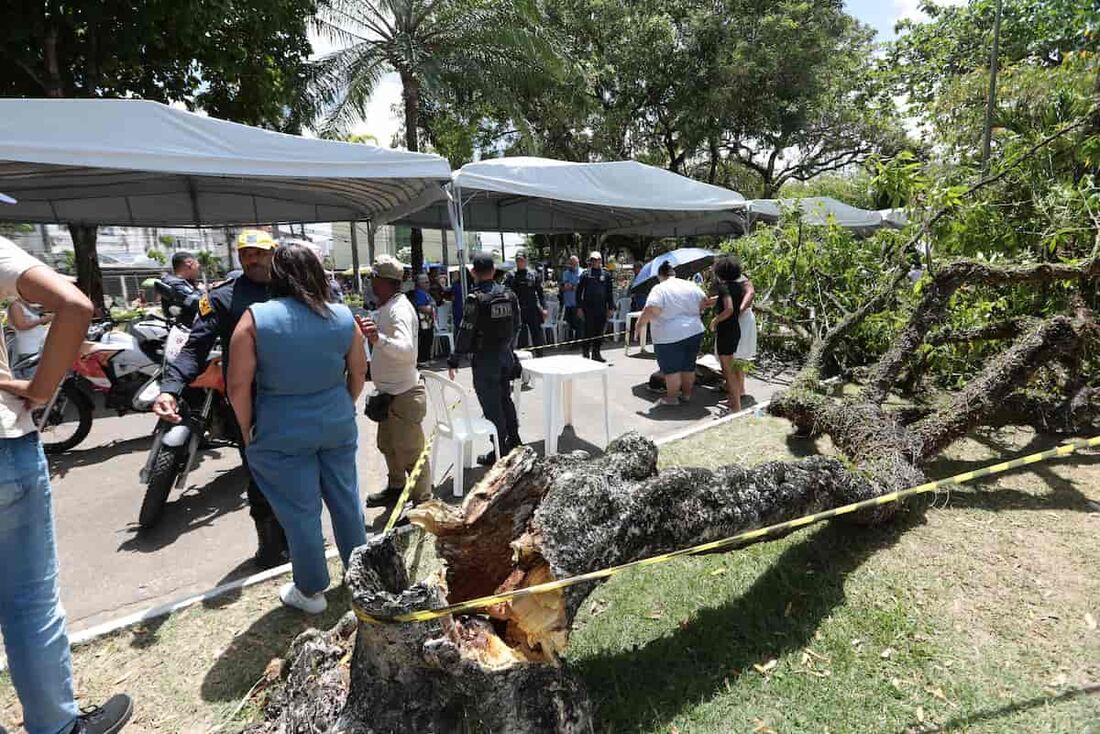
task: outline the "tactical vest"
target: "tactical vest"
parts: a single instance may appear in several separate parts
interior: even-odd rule
[[[515,309],[509,293],[505,288],[499,285],[494,285],[491,291],[475,291],[478,307],[477,331],[480,342],[480,348],[484,350],[500,349],[510,345],[515,334]]]

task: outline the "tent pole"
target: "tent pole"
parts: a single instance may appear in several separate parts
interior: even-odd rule
[[[440,229],[442,245],[441,259],[445,278],[449,284],[449,264],[448,239],[447,228]]]
[[[368,235],[368,259],[371,264],[375,261],[376,255],[376,235],[378,227],[374,221],[370,220],[368,223],[368,227],[367,231]]]
[[[349,222],[352,263],[353,274],[356,292],[358,294],[362,294],[362,278],[360,270],[360,258],[357,234],[357,222],[353,220]]]

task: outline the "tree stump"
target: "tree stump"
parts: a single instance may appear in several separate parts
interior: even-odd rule
[[[730,465],[716,470],[676,468],[657,473],[657,446],[635,433],[614,440],[604,456],[589,459],[581,452],[539,460],[530,448],[516,449],[489,472],[458,508],[433,501],[410,512],[411,521],[433,535],[444,569],[432,577],[411,584],[392,536],[375,538],[355,552],[345,580],[357,605],[370,616],[390,617],[404,612],[428,609],[628,562],[873,496],[880,490],[833,459],[816,457],[793,462],[771,462],[748,469]],[[345,703],[335,721],[329,712],[337,698],[327,693],[317,729],[350,732],[585,732],[593,730],[592,706],[579,679],[561,659],[575,615],[597,582],[495,605],[483,612],[409,624],[357,623]],[[292,660],[288,681],[270,722],[285,731],[304,731],[301,712],[310,710],[294,698],[319,690],[299,678],[332,680],[332,674],[318,672],[318,659],[331,662],[336,654],[324,647],[333,637],[308,633],[320,651],[300,639],[295,649],[315,651]]]

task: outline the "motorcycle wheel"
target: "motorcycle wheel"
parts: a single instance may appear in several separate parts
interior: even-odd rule
[[[150,529],[158,523],[163,513],[169,495],[182,466],[183,457],[177,449],[161,446],[149,472],[146,491],[139,513],[138,524],[143,529]]]
[[[42,429],[40,436],[45,454],[58,454],[73,448],[83,441],[91,430],[93,415],[93,406],[86,396],[73,384],[67,383],[62,386],[59,394]],[[32,415],[37,426],[43,409],[38,409]],[[73,429],[71,433],[66,432],[69,427]]]

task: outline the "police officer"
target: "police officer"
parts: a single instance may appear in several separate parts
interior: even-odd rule
[[[577,288],[577,300],[578,314],[584,321],[584,337],[587,341],[582,344],[582,353],[584,357],[600,362],[606,361],[601,354],[602,337],[605,333],[607,321],[614,311],[613,286],[610,273],[602,267],[602,254],[594,250],[589,257],[589,268],[582,273]]]
[[[503,285],[514,292],[517,297],[520,308],[519,341],[520,348],[528,345],[526,333],[530,332],[530,344],[536,348],[544,345],[542,325],[548,314],[546,307],[542,276],[536,272],[527,269],[528,261],[525,253],[518,253],[515,260],[516,264],[515,271],[506,275]]]
[[[480,253],[472,258],[474,285],[466,300],[454,350],[448,359],[450,379],[454,379],[460,354],[472,354],[472,367],[474,388],[485,417],[495,425],[502,446],[495,447],[503,455],[522,443],[518,433],[518,420],[510,383],[515,376],[516,363],[513,348],[520,310],[516,293],[494,282],[495,266],[491,255]],[[487,466],[495,462],[498,455],[495,450],[478,457],[478,463]]]
[[[158,417],[172,423],[179,423],[178,396],[205,368],[209,352],[219,341],[223,357],[223,368],[227,368],[230,338],[239,320],[249,306],[269,300],[268,284],[270,280],[272,259],[277,244],[266,231],[244,230],[238,238],[238,254],[242,269],[241,275],[214,288],[198,301],[198,313],[187,342],[176,359],[167,365],[161,393],[153,404],[153,411]],[[258,549],[254,559],[261,568],[271,568],[287,561],[287,548],[284,534],[270,506],[250,474],[247,494],[258,537]]]
[[[181,309],[179,316],[180,323],[190,325],[194,320],[198,310],[198,304],[202,294],[198,287],[197,281],[201,273],[201,266],[197,259],[191,253],[182,251],[173,254],[171,261],[173,273],[162,276],[161,281],[170,288],[175,298],[174,305],[178,305]]]

